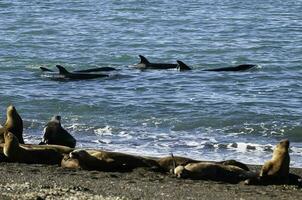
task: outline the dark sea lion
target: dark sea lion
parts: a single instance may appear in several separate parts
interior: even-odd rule
[[[150,63],[144,56],[140,55],[139,56],[141,60],[136,66],[137,68],[144,69],[172,69],[177,67],[177,64],[160,63]]]
[[[239,65],[230,67],[226,67],[210,69],[205,69],[201,71],[213,71],[217,72],[228,71],[234,72],[245,71],[256,67],[258,65],[248,64],[241,64],[243,65]],[[177,69],[179,69],[181,71],[190,70],[191,68],[187,65],[181,61],[177,61],[178,64]]]
[[[219,161],[220,162],[214,161],[209,161],[195,160],[190,158],[178,156],[173,156],[173,154],[170,155],[172,156],[163,157],[157,160],[158,164],[162,167],[161,168],[167,172],[172,172],[175,167],[180,165],[184,166],[190,163],[202,163],[200,162],[211,163],[216,164],[229,165],[235,166],[247,171],[249,171],[249,168],[243,163],[239,162],[235,160],[231,160]]]
[[[75,73],[67,71],[65,68],[59,65],[56,65],[56,66],[59,70],[59,75],[66,79],[79,80],[91,79],[107,77],[110,76],[106,74],[94,73],[95,74],[89,73],[78,73],[80,72]],[[59,76],[58,78],[60,78]]]
[[[7,131],[4,134],[5,141],[3,149],[4,154],[10,161],[15,162],[31,164],[60,164],[63,157],[62,154],[52,149],[27,149],[20,146],[17,137],[13,134]]]
[[[47,124],[45,128],[44,129],[44,133],[42,141],[40,144],[50,144],[68,146],[66,147],[74,148],[76,145],[76,139],[64,129],[61,125],[61,117],[59,116],[54,116]]]
[[[4,136],[5,128],[3,126],[2,127],[0,123],[0,144],[3,143],[4,143]]]
[[[9,105],[7,108],[6,118],[7,116],[6,122],[4,126],[4,128],[8,131],[12,133],[17,137],[21,144],[24,144],[23,135],[23,121],[19,114],[18,113],[16,109],[13,105]]]
[[[249,171],[247,171],[239,167],[231,165],[225,165],[217,163],[207,162],[200,162],[198,163],[190,163],[184,166],[177,166],[174,170],[174,174],[179,178],[187,178],[197,180],[209,180],[226,182],[231,183],[237,183],[239,182],[255,176],[257,175]]]
[[[110,67],[101,67],[97,68],[92,68],[84,70],[76,70],[72,72],[74,73],[83,73],[98,72],[110,71],[114,71],[117,69]],[[42,71],[43,72],[55,72],[52,70],[44,67],[40,67],[40,68]],[[57,66],[61,66],[61,67],[63,66],[59,65]]]
[[[0,162],[9,162],[10,160],[4,155],[3,151],[4,143],[1,143],[0,146]],[[4,142],[4,137],[3,140]]]
[[[183,166],[188,164],[189,163],[195,163],[200,162],[200,161],[189,158],[178,156],[173,156],[171,153],[171,156],[163,157],[157,160],[158,164],[167,172],[171,172],[175,167],[176,166],[182,165]]]
[[[72,159],[76,159],[67,162],[68,158],[64,163],[70,163],[65,165],[65,167],[70,165],[73,166],[78,166],[75,164],[69,164],[76,162],[75,160],[77,160],[79,167],[86,170],[111,171],[119,171],[121,172],[134,170],[132,169],[142,167],[151,168],[155,168],[159,166],[154,160],[137,156],[122,153],[114,152],[110,152],[98,150],[87,150],[89,151],[81,150],[76,150],[71,152],[69,157]]]

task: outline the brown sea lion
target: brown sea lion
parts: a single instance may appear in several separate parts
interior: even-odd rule
[[[19,143],[20,147],[27,149],[51,149],[56,151],[62,154],[68,154],[74,150],[74,148],[66,147],[67,146],[55,145],[46,145],[30,144],[20,144]],[[0,144],[0,150],[3,149],[4,145],[4,143]],[[4,152],[2,151],[0,151],[0,152]]]
[[[74,148],[66,147],[68,146],[56,145],[45,145],[29,144],[22,144],[24,145],[19,145],[22,147],[26,149],[50,149],[62,154],[68,154],[74,150]]]
[[[198,163],[190,163],[184,166],[177,166],[174,170],[174,174],[179,178],[187,178],[197,180],[209,180],[226,182],[231,183],[237,183],[252,177],[256,176],[257,175],[249,171],[247,171],[239,167],[231,165],[225,165],[217,163],[209,162],[200,162]]]
[[[239,167],[247,171],[249,171],[249,168],[243,163],[239,162],[235,160],[228,160],[216,162],[217,161],[207,161],[195,160],[190,158],[178,156],[176,156],[170,155],[172,156],[163,157],[157,160],[158,163],[164,171],[168,172],[172,172],[175,167],[180,165],[184,166],[190,163],[201,163],[199,162],[213,163],[225,165],[230,165]]]
[[[76,146],[76,142],[75,138],[64,129],[61,125],[61,117],[59,116],[55,116],[49,121],[44,129],[44,133],[42,141],[40,144],[51,144],[67,146],[73,148]]]
[[[247,184],[259,185],[278,184],[288,184],[290,180],[289,179],[289,166],[290,162],[289,149],[289,145],[290,143],[288,139],[284,139],[279,142],[274,149],[272,159],[266,162],[265,163],[262,167],[258,177],[255,179],[250,179],[245,182]]]
[[[7,114],[6,112],[7,117],[6,122],[4,126],[5,129],[10,132],[14,134],[18,139],[19,143],[24,144],[23,135],[23,121],[22,119],[13,105],[9,105],[7,108]],[[2,131],[3,135],[5,131],[3,129]],[[3,140],[2,142],[4,142]]]
[[[15,162],[31,164],[60,164],[63,157],[62,154],[52,149],[34,149],[24,148],[19,145],[19,142],[17,137],[13,134],[7,131],[5,131],[4,136],[5,141],[3,149],[4,154],[10,161]]]
[[[89,151],[81,150],[76,150],[71,152],[69,158],[78,160],[80,168],[87,170],[110,171],[130,171],[136,168],[140,167],[155,168],[159,167],[156,161],[150,159],[117,152],[112,152],[97,150],[87,150]]]

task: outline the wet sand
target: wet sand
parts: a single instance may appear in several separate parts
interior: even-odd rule
[[[119,173],[77,170],[64,169],[58,166],[20,164],[16,163],[0,163],[0,199],[97,199],[197,199],[292,199],[302,199],[302,189],[296,186],[290,185],[248,186],[241,183],[237,184],[230,184],[211,181],[178,179],[170,175],[151,171],[141,168],[128,173]],[[291,169],[291,172],[301,176],[302,174],[302,169]],[[259,166],[249,166],[253,170],[259,169]]]

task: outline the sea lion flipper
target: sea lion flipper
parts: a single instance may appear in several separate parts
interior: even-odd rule
[[[66,75],[66,74],[70,74],[71,73],[67,71],[64,67],[60,65],[56,65],[56,66],[59,70],[59,74]]]
[[[177,64],[177,68],[180,72],[181,71],[191,70],[191,68],[183,62],[179,60],[177,60],[178,66]]]
[[[144,57],[145,56],[139,55],[140,59],[141,59],[140,63],[147,64],[151,63]]]

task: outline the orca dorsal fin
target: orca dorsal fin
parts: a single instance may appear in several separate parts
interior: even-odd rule
[[[44,67],[40,67],[40,69],[44,72],[53,72],[53,71],[49,69]]]
[[[181,61],[179,60],[177,60],[178,65],[177,68],[180,72],[181,71],[191,70],[191,68]]]
[[[151,63],[144,57],[145,56],[139,55],[140,59],[141,59],[140,63],[147,64]]]
[[[70,74],[69,73],[64,67],[60,65],[56,65],[56,66],[59,70],[59,74],[64,74],[62,75],[66,74]]]

